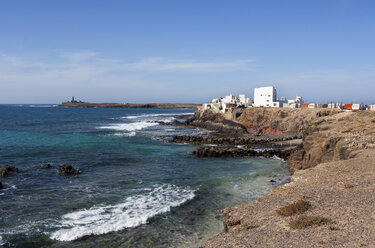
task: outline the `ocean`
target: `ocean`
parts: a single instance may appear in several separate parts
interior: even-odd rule
[[[197,147],[192,145],[168,143],[172,135],[205,135],[207,131],[182,127],[157,125],[154,121],[172,122],[182,115],[195,113],[193,109],[106,109],[84,108],[61,108],[54,105],[0,105],[0,165],[5,164],[16,166],[20,171],[0,180],[4,187],[0,192],[0,245],[7,247],[197,247],[211,236],[221,231],[223,227],[219,209],[251,201],[268,192],[274,186],[269,179],[274,177],[279,185],[289,177],[284,162],[276,158],[197,158],[191,154]],[[80,175],[62,175],[57,171],[60,164],[68,164],[82,171]],[[44,163],[52,164],[50,169],[42,168]]]

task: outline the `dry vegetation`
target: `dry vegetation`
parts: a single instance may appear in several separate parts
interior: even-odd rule
[[[308,202],[302,199],[298,200],[298,201],[286,206],[281,208],[277,210],[277,213],[283,216],[290,216],[303,213],[307,211],[311,206],[312,205]]]
[[[354,185],[350,184],[346,184],[348,183],[342,185],[343,190],[344,189],[349,189],[354,187]]]
[[[289,227],[293,228],[294,229],[300,229],[312,226],[319,226],[328,224],[332,224],[333,222],[331,219],[320,216],[301,216],[296,219],[289,222]]]

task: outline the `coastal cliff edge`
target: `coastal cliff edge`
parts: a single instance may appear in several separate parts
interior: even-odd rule
[[[207,248],[220,247],[375,247],[375,230],[373,208],[375,201],[375,113],[363,111],[357,112],[336,113],[317,110],[306,112],[298,110],[288,111],[284,118],[290,117],[294,119],[286,122],[281,121],[273,125],[272,129],[278,129],[282,132],[292,132],[303,133],[303,142],[290,156],[288,162],[292,175],[289,183],[271,190],[271,192],[256,201],[222,210],[222,215],[224,223],[224,230],[220,233],[206,241],[202,246]],[[263,117],[256,117],[259,111],[254,108],[236,120],[246,127],[246,121],[253,124],[247,126],[247,132],[259,133],[259,129],[263,130],[277,120],[270,118],[267,123],[267,114],[285,115],[284,110],[270,110],[264,109]],[[306,207],[301,211],[294,211],[296,206],[303,201]],[[293,210],[290,215],[284,215],[283,211],[289,208]],[[256,123],[253,118],[258,118]]]

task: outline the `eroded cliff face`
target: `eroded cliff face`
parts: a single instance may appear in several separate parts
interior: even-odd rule
[[[298,135],[303,134],[310,123],[322,117],[336,114],[340,112],[335,109],[301,109],[267,108],[246,108],[243,112],[237,119],[237,122],[245,126],[248,132],[254,134],[268,135],[281,134],[287,134]]]
[[[302,135],[311,122],[315,121],[323,117],[337,114],[339,110],[331,109],[294,109],[272,108],[257,108],[246,108],[235,121],[227,119],[226,116],[221,113],[217,113],[211,110],[205,110],[199,108],[192,119],[188,120],[186,124],[196,127],[199,127],[219,132],[233,134],[237,136],[245,135],[250,136],[258,135],[267,136],[297,136]]]
[[[186,124],[189,125],[215,131],[219,134],[227,134],[239,136],[240,135],[244,135],[248,134],[245,126],[239,123],[234,122],[230,120],[225,119],[221,113],[216,113],[211,110],[198,109],[195,113],[193,118],[186,121]]]
[[[291,172],[302,169],[305,169],[313,167],[320,163],[343,160],[351,158],[355,155],[355,151],[366,148],[373,148],[375,143],[374,130],[375,132],[375,123],[374,114],[370,112],[351,112],[347,113],[341,113],[336,115],[323,118],[311,123],[304,133],[303,143],[291,156],[288,161]]]

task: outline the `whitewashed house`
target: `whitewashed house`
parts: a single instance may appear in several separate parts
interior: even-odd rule
[[[315,103],[310,103],[309,105],[308,103],[308,108],[317,108],[317,104]]]
[[[287,103],[284,103],[283,106],[285,108],[301,108],[301,107],[304,102],[303,98],[300,96],[296,96],[296,99],[294,100],[287,100]]]
[[[352,110],[359,110],[363,109],[363,105],[361,104],[352,104]]]
[[[333,102],[331,102],[327,104],[327,108],[333,109],[337,108],[341,108],[342,106],[343,105],[337,102],[335,103]]]
[[[252,102],[250,98],[246,98],[245,94],[240,94],[238,98],[236,95],[230,94],[230,95],[220,98],[216,98],[212,99],[212,101],[208,103],[204,103],[203,106],[204,109],[211,109],[216,111],[217,112],[221,111],[221,112],[225,113],[228,107],[229,108],[234,108],[239,106],[243,106],[246,107],[250,106]]]
[[[239,96],[239,100],[238,105],[243,105],[245,107],[249,107],[252,103],[251,99],[250,98],[246,98],[245,94],[240,94]]]
[[[282,102],[281,105],[279,101],[277,101],[277,92],[275,88],[276,87],[270,86],[269,87],[265,87],[255,88],[254,91],[254,104],[252,104],[256,107],[282,107]]]

